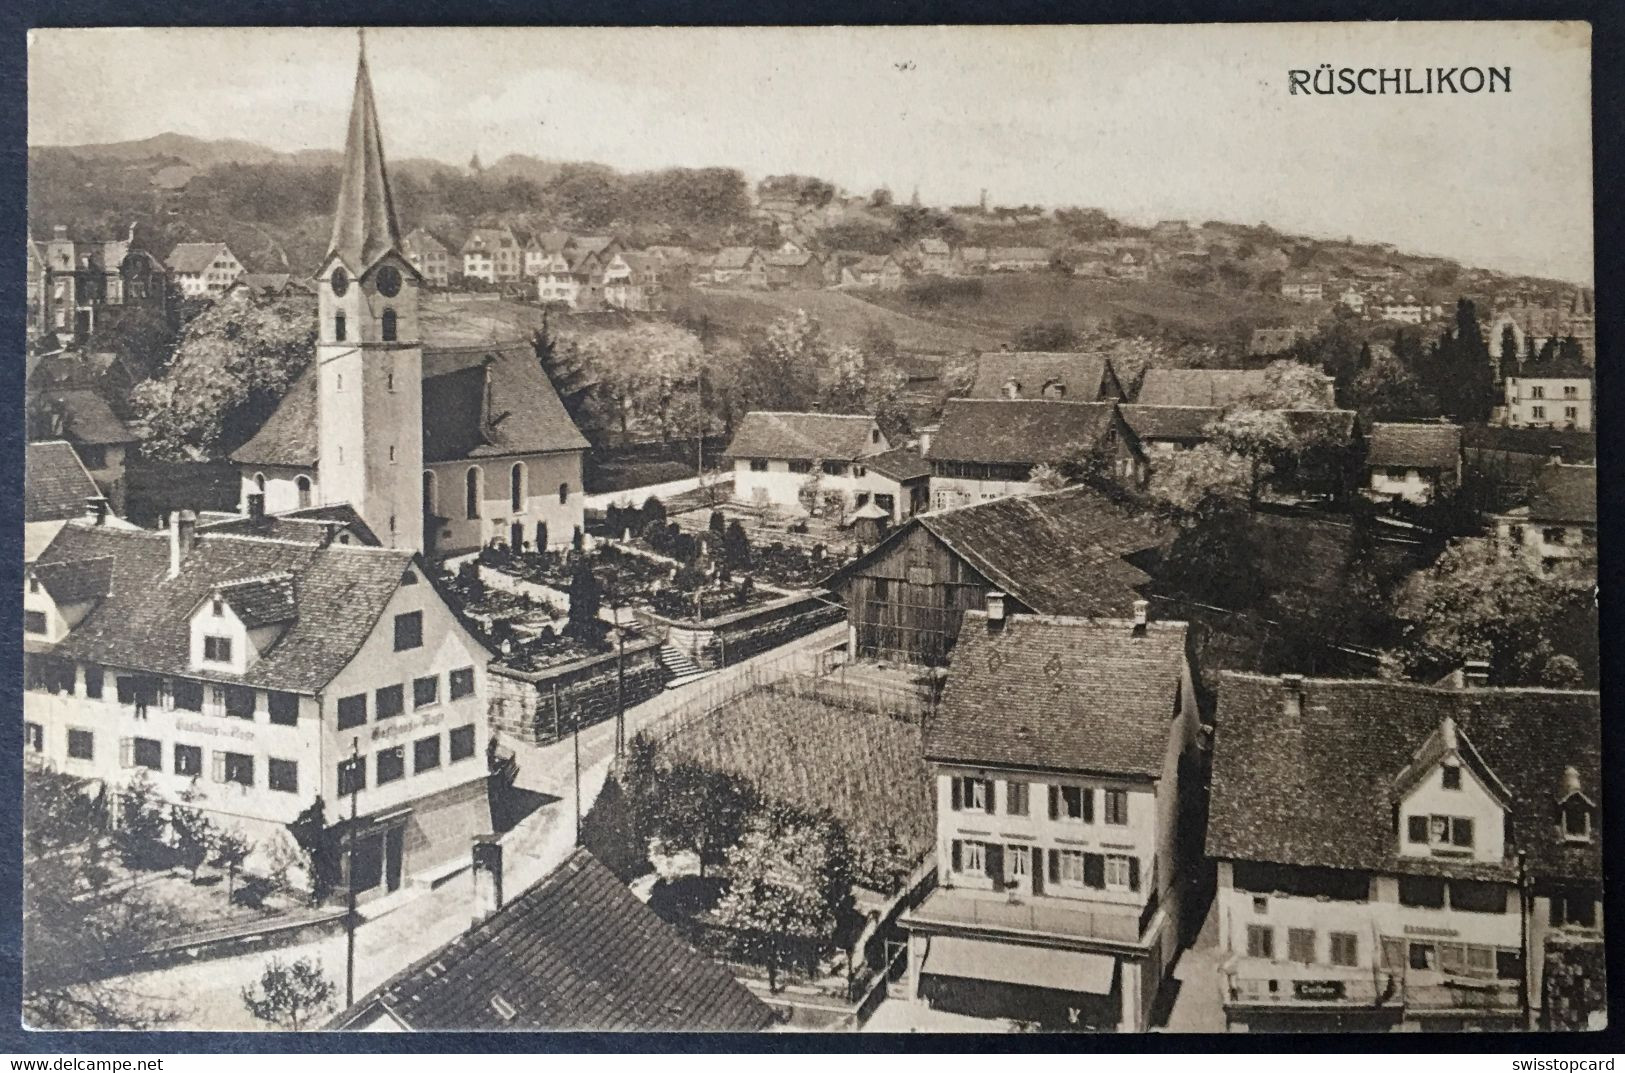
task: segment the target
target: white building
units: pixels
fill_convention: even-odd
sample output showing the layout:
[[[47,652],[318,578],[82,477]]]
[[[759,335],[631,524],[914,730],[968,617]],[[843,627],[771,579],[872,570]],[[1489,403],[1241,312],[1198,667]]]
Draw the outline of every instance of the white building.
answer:
[[[1525,504],[1495,518],[1496,541],[1503,554],[1520,556],[1533,568],[1548,575],[1569,567],[1595,570],[1597,558],[1597,470],[1595,465],[1565,465],[1557,456],[1537,476]]]
[[[30,760],[116,791],[144,772],[162,800],[174,804],[184,794],[222,829],[241,831],[266,853],[318,798],[337,833],[353,787],[359,819],[355,882],[363,894],[382,892],[462,866],[472,836],[490,829],[487,781],[486,651],[456,618],[412,551],[329,542],[318,528],[314,539],[285,539],[286,527],[271,535],[201,531],[184,513],[163,533],[78,521],[65,524],[25,573],[25,751]]]
[[[165,262],[172,278],[184,297],[193,298],[216,296],[225,292],[243,272],[244,268],[223,242],[202,242],[198,243],[180,243],[172,249]]]
[[[516,282],[523,276],[524,252],[512,231],[505,226],[474,228],[461,248],[463,276],[491,283]]]
[[[1230,1025],[1259,1031],[1514,1028],[1539,1025],[1548,939],[1601,939],[1600,708],[1597,692],[1532,689],[1444,689],[1390,681],[1338,681],[1225,673],[1219,688],[1207,853],[1219,861],[1216,906],[1223,992]]]
[[[830,493],[842,496],[847,509],[857,505],[859,494],[895,493],[895,479],[871,474],[864,460],[890,451],[890,445],[873,416],[754,411],[742,418],[725,454],[734,464],[734,499],[791,513],[807,513],[801,497],[805,488],[815,488],[819,496]]]
[[[1554,359],[1545,363],[1527,363],[1505,376],[1503,423],[1511,427],[1542,427],[1591,431],[1594,426],[1593,391],[1593,371],[1582,363],[1562,362]]]
[[[1130,619],[1005,615],[1003,593],[990,593],[987,611],[967,611],[942,702],[927,728],[924,747],[936,787],[938,888],[902,920],[909,935],[909,996],[937,1008],[975,1016],[1036,1021],[1050,1028],[1145,1031],[1178,945],[1180,896],[1190,861],[1181,855],[1182,772],[1196,753],[1200,723],[1187,652],[1186,623],[1146,621],[1143,601]]]
[[[1461,427],[1444,423],[1377,423],[1373,424],[1367,439],[1367,496],[1378,499],[1401,500],[1421,506],[1459,486],[1462,466]]]

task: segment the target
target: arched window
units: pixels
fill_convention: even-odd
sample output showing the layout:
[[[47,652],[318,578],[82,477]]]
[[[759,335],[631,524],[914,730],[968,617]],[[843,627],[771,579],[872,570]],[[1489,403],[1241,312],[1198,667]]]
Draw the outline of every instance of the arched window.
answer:
[[[477,466],[471,466],[467,471],[465,477],[465,511],[467,519],[476,519],[480,518],[481,469]]]
[[[425,512],[430,515],[435,515],[437,506],[436,499],[436,476],[434,471],[425,470],[422,476],[423,500]]]
[[[381,329],[383,341],[388,342],[397,341],[397,313],[392,309],[386,309],[381,315]]]
[[[253,479],[257,492],[263,494],[266,488],[266,479],[264,473],[256,473]]]
[[[334,341],[342,342],[346,340],[346,318],[344,314],[340,313],[334,315],[333,322]]]
[[[559,484],[558,495],[560,504],[567,504],[569,492],[569,486],[567,482]]]
[[[295,480],[299,508],[306,508],[311,506],[312,490],[312,483],[307,476],[300,475]]]
[[[517,462],[512,465],[510,476],[510,488],[511,510],[517,512],[523,510],[526,496],[526,472],[525,465],[521,462]]]

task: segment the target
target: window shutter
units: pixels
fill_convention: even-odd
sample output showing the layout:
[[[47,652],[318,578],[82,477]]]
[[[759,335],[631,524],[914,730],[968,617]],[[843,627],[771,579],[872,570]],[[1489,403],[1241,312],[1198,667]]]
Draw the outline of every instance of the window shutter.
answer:
[[[1095,792],[1093,788],[1086,787],[1081,789],[1082,809],[1082,818],[1085,823],[1094,823],[1094,806]]]
[[[962,866],[962,845],[961,841],[956,839],[952,841],[951,858],[952,856],[952,871],[959,872]]]
[[[957,812],[963,808],[963,790],[962,779],[957,776],[951,777],[952,795],[952,809]],[[957,855],[956,857],[956,869],[957,867]],[[956,845],[956,855],[957,853],[957,842]]]
[[[1102,890],[1105,884],[1104,877],[1104,859],[1103,855],[1091,853],[1084,853],[1084,886]]]
[[[1059,883],[1059,851],[1052,848],[1047,851],[1048,863],[1048,878],[1051,883]],[[1052,804],[1053,798],[1054,787],[1052,787]]]
[[[985,798],[986,812],[992,815],[995,811],[995,783],[993,779],[983,780],[985,788]]]
[[[1053,784],[1048,787],[1049,817],[1052,821],[1058,819],[1060,810],[1059,805],[1060,791],[1058,786]],[[1052,855],[1052,864],[1054,859]],[[1055,878],[1052,874],[1052,879]]]
[[[1140,891],[1140,860],[1136,857],[1130,857],[1128,862],[1129,874],[1129,887],[1131,891],[1136,892]]]
[[[132,738],[120,738],[120,760],[121,766],[127,768],[133,766],[134,762],[134,743]]]
[[[212,756],[212,774],[214,782],[219,783],[226,781],[226,755],[220,751],[213,751]]]

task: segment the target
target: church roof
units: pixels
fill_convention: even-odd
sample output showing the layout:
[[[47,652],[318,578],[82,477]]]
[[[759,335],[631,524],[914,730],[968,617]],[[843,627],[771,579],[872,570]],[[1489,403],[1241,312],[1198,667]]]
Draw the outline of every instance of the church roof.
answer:
[[[387,173],[378,118],[363,44],[359,57],[339,193],[328,257],[337,257],[358,276],[388,253],[399,250],[401,241]]]

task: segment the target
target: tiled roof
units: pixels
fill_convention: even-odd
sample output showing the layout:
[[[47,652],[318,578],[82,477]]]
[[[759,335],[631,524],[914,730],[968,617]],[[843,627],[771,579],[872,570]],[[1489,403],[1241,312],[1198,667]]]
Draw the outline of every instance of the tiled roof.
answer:
[[[220,519],[200,519],[199,531],[206,533],[264,537],[319,546],[331,542],[331,534],[336,528],[350,531],[359,543],[368,546],[381,546],[381,542],[349,504],[337,504],[263,516],[258,522],[248,516],[231,513]]]
[[[280,573],[223,584],[216,590],[249,629],[290,622],[298,616],[297,581],[291,573]]]
[[[1265,391],[1269,387],[1266,370],[1150,368],[1146,370],[1136,401],[1145,405],[1212,406],[1223,407]]]
[[[1368,438],[1367,464],[1373,466],[1397,465],[1454,470],[1461,460],[1461,427],[1451,424],[1391,423],[1373,423]]]
[[[1051,250],[1046,247],[992,247],[989,252],[989,259],[994,261],[1013,260],[1042,261],[1047,262],[1051,256]]]
[[[1597,520],[1597,471],[1595,466],[1557,464],[1543,467],[1537,476],[1527,504],[1528,516],[1531,521],[1563,521],[1595,524]]]
[[[1115,408],[1113,403],[1077,402],[1053,400],[949,399],[945,405],[938,432],[932,437],[927,456],[932,459],[994,463],[1053,463],[1063,460],[1074,446],[1091,447],[1102,441],[1113,424]]]
[[[481,347],[424,348],[422,361],[424,462],[585,449],[588,444],[569,416],[528,343],[518,342]],[[317,464],[318,415],[315,367],[311,366],[295,381],[276,410],[255,436],[231,455],[237,463],[310,467]],[[483,421],[486,366],[491,376],[490,414]]]
[[[114,413],[106,399],[97,391],[82,388],[63,390],[40,390],[36,396],[47,409],[60,412],[62,420],[61,436],[77,444],[94,445],[112,445],[133,443],[138,439]]]
[[[612,236],[597,235],[599,236],[577,236],[575,240],[577,247],[585,251],[595,253],[601,253],[616,241]]]
[[[402,240],[402,250],[408,253],[429,254],[439,254],[444,255],[448,253],[446,246],[434,235],[422,227],[415,229]]]
[[[774,1013],[726,970],[688,945],[675,930],[638,899],[585,849],[577,849],[552,873],[491,916],[386,982],[331,1026],[344,1028],[381,1011],[413,1031],[761,1031],[774,1023]]]
[[[81,463],[72,446],[63,441],[29,443],[26,450],[24,492],[25,522],[46,521],[81,517],[86,512],[86,499],[102,496],[100,491]]]
[[[1064,398],[1071,401],[1091,402],[1123,395],[1107,355],[1101,353],[1031,352],[990,352],[979,355],[969,397],[984,399],[1006,398],[1006,384],[1014,381],[1018,398],[1041,399],[1045,385],[1057,381],[1064,389]]]
[[[766,262],[772,267],[803,267],[811,263],[819,262],[818,254],[804,250],[796,252],[773,251],[766,255]]]
[[[37,564],[31,569],[56,604],[62,606],[105,597],[110,589],[114,561],[112,556],[100,556],[69,563],[58,562]]]
[[[871,431],[876,423],[870,415],[844,415],[816,413],[753,411],[742,417],[726,452],[728,458],[744,458],[848,460],[860,457],[873,450]]]
[[[218,242],[204,242],[200,243],[179,243],[172,249],[165,261],[170,270],[177,273],[199,273],[208,269],[224,246]]]
[[[517,241],[511,230],[505,227],[496,228],[476,228],[472,230],[461,248],[462,253],[494,251],[499,248],[513,248],[517,246]]]
[[[1523,362],[1514,370],[1507,371],[1509,375],[1522,379],[1566,379],[1590,381],[1595,373],[1592,367],[1579,360],[1562,360],[1554,357],[1544,362]]]
[[[1221,407],[1205,406],[1126,404],[1120,408],[1126,421],[1141,440],[1201,441],[1208,439],[1207,426],[1221,418],[1224,412]]]
[[[1161,774],[1185,665],[1186,624],[1155,621],[1136,634],[1129,619],[1098,620],[1012,615],[996,628],[982,611],[968,611],[965,616],[943,698],[925,733],[924,755],[930,759],[1152,778]]]
[[[929,465],[917,451],[909,448],[895,448],[880,454],[864,457],[864,465],[873,471],[897,481],[909,481],[929,476]]]
[[[1397,854],[1398,836],[1394,830],[1395,780],[1448,716],[1510,794],[1513,847],[1526,851],[1532,875],[1600,880],[1602,853],[1597,841],[1565,846],[1558,831],[1556,810],[1568,766],[1577,770],[1582,791],[1594,802],[1601,801],[1600,703],[1596,692],[1531,689],[1444,689],[1398,682],[1306,680],[1297,718],[1288,714],[1279,678],[1226,673],[1219,686],[1207,851],[1212,857],[1308,866],[1394,872],[1415,867]]]
[[[317,546],[234,535],[201,534],[176,577],[169,578],[169,534],[143,530],[67,525],[39,557],[38,563],[76,563],[109,555],[114,560],[109,594],[54,650],[61,656],[153,673],[209,678],[305,693],[321,690],[352,660],[377,623],[413,557],[412,552],[348,545]],[[297,581],[298,615],[279,640],[240,676],[218,671],[200,673],[191,667],[189,615],[216,588],[270,574],[289,574]]]
[[[723,248],[716,253],[711,264],[714,269],[735,270],[744,268],[757,252],[754,247],[744,246],[731,246]]]

